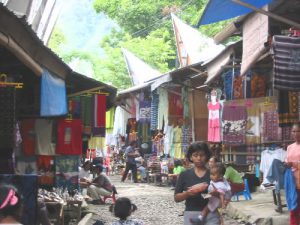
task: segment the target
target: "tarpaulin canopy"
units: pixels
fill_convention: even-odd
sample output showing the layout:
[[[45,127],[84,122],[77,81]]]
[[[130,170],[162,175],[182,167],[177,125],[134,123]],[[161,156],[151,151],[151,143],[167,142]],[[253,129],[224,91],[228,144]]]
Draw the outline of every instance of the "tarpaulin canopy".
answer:
[[[231,0],[210,0],[207,5],[198,23],[198,26],[213,23],[232,18],[252,12],[253,10],[251,9],[234,2]],[[257,8],[260,8],[269,3],[273,1],[271,0],[241,0],[241,1],[249,4]]]

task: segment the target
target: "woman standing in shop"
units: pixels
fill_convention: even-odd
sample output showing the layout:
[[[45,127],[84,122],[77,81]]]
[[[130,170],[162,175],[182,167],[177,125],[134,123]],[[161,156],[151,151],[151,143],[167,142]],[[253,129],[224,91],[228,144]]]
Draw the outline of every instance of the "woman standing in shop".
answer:
[[[295,142],[287,147],[287,153],[286,164],[291,167],[294,175],[296,186],[298,196],[296,209],[290,211],[290,225],[299,225],[300,221],[300,170],[300,122],[297,123],[292,126],[292,135],[295,141]]]
[[[184,224],[186,225],[190,225],[190,219],[198,216],[202,210],[207,206],[208,200],[203,198],[202,194],[207,193],[207,188],[210,181],[210,175],[209,170],[206,165],[211,155],[207,144],[203,142],[197,142],[190,145],[186,156],[188,160],[194,164],[194,167],[183,172],[179,175],[177,183],[175,190],[175,194],[174,198],[176,202],[185,201]],[[215,212],[210,212],[206,218],[204,222],[205,225],[220,225],[220,217],[218,211]]]

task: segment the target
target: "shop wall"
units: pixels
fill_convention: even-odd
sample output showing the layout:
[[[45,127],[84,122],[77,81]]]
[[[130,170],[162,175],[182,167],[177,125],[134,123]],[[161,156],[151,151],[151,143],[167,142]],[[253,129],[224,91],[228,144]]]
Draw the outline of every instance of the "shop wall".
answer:
[[[192,94],[190,103],[193,104],[194,120],[195,141],[206,141],[207,139],[208,125],[208,117],[207,100],[205,96],[206,94],[205,92],[197,91],[193,91]]]

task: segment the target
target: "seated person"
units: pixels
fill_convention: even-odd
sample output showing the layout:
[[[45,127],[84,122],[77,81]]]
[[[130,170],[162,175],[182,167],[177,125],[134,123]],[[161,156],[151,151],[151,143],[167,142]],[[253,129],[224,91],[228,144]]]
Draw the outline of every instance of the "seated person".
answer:
[[[224,176],[225,172],[225,168],[223,164],[219,163],[218,163],[210,168],[210,180],[211,178],[210,184],[208,187],[208,191],[209,193],[213,192],[217,192],[218,193],[218,197],[215,195],[208,196],[209,200],[207,205],[202,211],[201,215],[197,218],[193,218],[191,219],[191,223],[199,223],[199,222],[204,220],[208,214],[209,212],[213,212],[220,208],[221,208],[225,209],[231,198],[231,189],[229,184],[223,176]],[[221,216],[221,224],[224,225],[224,222]]]
[[[172,174],[168,174],[168,175],[171,179],[169,180],[171,180],[171,184],[173,188],[175,188],[177,180],[178,177],[181,172],[185,171],[185,169],[182,165],[182,161],[180,160],[175,160],[174,165],[173,173]]]
[[[145,161],[142,156],[135,158],[136,163],[137,167],[137,169],[140,173],[141,175],[141,179],[144,183],[145,182],[147,181],[146,168],[144,166]]]
[[[95,164],[95,168],[97,175],[91,182],[91,183],[88,187],[87,192],[89,196],[93,199],[91,203],[96,204],[104,204],[104,202],[101,197],[102,196],[111,196],[114,190],[114,187],[109,179],[106,175],[102,173],[103,169],[102,165],[101,164],[97,164],[96,166]]]
[[[86,161],[79,170],[79,183],[81,188],[83,188],[87,187],[91,184],[91,180],[90,176],[91,178],[90,170],[92,165],[90,161]]]
[[[229,164],[225,164],[226,171],[225,172],[224,178],[229,182],[231,189],[231,191],[232,195],[233,195],[244,190],[244,182],[242,177],[240,173],[236,170]]]

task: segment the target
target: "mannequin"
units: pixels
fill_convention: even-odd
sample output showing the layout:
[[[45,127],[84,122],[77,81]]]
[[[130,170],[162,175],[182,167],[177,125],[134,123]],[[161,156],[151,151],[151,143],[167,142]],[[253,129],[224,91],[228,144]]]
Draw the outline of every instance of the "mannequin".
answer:
[[[218,96],[217,90],[213,89],[211,92],[210,98],[211,102],[208,103],[209,116],[208,125],[208,141],[211,142],[219,142],[221,141],[220,132],[220,125],[221,127],[220,118],[220,112],[221,106],[219,101]]]

